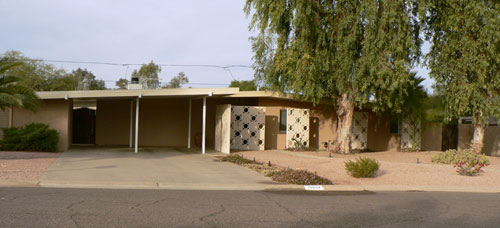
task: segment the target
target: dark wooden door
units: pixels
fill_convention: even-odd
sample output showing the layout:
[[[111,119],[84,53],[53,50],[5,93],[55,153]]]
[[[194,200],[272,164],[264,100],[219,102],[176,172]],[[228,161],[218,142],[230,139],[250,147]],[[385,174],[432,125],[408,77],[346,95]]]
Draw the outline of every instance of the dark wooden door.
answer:
[[[73,144],[95,144],[95,139],[96,117],[96,111],[92,109],[85,108],[73,109]]]

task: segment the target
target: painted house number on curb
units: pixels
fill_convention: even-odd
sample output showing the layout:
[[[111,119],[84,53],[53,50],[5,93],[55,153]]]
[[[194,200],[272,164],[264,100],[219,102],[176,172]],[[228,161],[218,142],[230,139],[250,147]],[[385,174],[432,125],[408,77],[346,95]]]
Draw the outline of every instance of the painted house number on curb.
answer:
[[[324,190],[323,186],[319,185],[304,185],[305,190],[311,190],[316,191],[320,190],[318,191]]]

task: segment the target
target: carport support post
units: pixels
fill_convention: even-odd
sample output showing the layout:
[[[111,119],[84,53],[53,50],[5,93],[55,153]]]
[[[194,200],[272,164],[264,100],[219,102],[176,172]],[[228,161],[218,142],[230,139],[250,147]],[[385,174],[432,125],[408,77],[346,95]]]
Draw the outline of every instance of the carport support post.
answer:
[[[130,107],[130,125],[129,130],[130,132],[129,147],[132,148],[133,142],[133,100],[131,100]]]
[[[191,120],[192,104],[192,100],[190,97],[189,101],[189,105],[188,120],[188,133],[187,148],[190,149],[191,141]]]
[[[136,108],[135,125],[135,148],[134,152],[137,153],[138,151],[138,138],[139,122],[139,98],[137,98],[136,101]]]
[[[206,97],[203,97],[203,106],[202,123],[202,154],[205,154],[205,140],[206,122]]]

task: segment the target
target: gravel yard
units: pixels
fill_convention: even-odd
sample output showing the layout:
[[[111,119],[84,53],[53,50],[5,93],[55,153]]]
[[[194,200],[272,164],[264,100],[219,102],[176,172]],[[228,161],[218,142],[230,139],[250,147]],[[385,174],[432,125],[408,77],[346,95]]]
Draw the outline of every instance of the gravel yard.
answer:
[[[0,182],[4,181],[37,183],[43,174],[60,155],[56,153],[28,152],[0,152]]]
[[[260,162],[266,162],[270,161],[275,165],[297,169],[307,169],[331,180],[338,185],[383,185],[406,186],[466,186],[471,187],[475,186],[494,187],[500,188],[500,157],[489,157],[491,165],[484,168],[484,173],[474,177],[461,176],[456,173],[453,165],[435,164],[431,162],[431,156],[439,152],[398,152],[392,151],[355,154],[351,155],[345,155],[333,154],[332,158],[329,157],[329,152],[324,151],[316,152],[299,152],[270,150],[268,151],[254,151],[240,152],[238,153],[249,159],[257,158],[255,159]],[[354,178],[348,175],[344,168],[344,162],[349,159],[353,160],[359,156],[374,158],[380,162],[381,166],[377,178]],[[418,158],[420,163],[416,163]]]

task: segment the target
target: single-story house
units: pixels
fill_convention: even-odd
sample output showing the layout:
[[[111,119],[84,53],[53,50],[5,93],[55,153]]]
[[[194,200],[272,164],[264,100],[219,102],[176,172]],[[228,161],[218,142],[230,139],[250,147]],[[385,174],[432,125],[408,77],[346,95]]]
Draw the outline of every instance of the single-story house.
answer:
[[[101,146],[128,146],[137,152],[139,147],[176,147],[199,148],[204,153],[206,149],[214,149],[227,153],[231,150],[259,150],[284,149],[301,145],[317,149],[327,149],[335,139],[337,128],[337,116],[333,104],[323,103],[315,106],[311,103],[298,100],[289,95],[263,91],[241,91],[237,88],[187,88],[185,89],[164,89],[146,90],[140,89],[118,90],[65,91],[43,92],[36,93],[44,101],[37,112],[17,108],[0,111],[0,127],[19,127],[34,122],[46,123],[59,132],[59,151],[65,151],[75,144],[91,144]],[[382,151],[400,147],[405,137],[398,137],[398,127],[394,128],[388,116],[376,114],[368,110],[355,110],[352,132],[352,147],[359,150]],[[442,145],[422,140],[420,147],[427,150],[440,150]],[[427,133],[424,127],[421,138],[434,138],[433,134]]]

